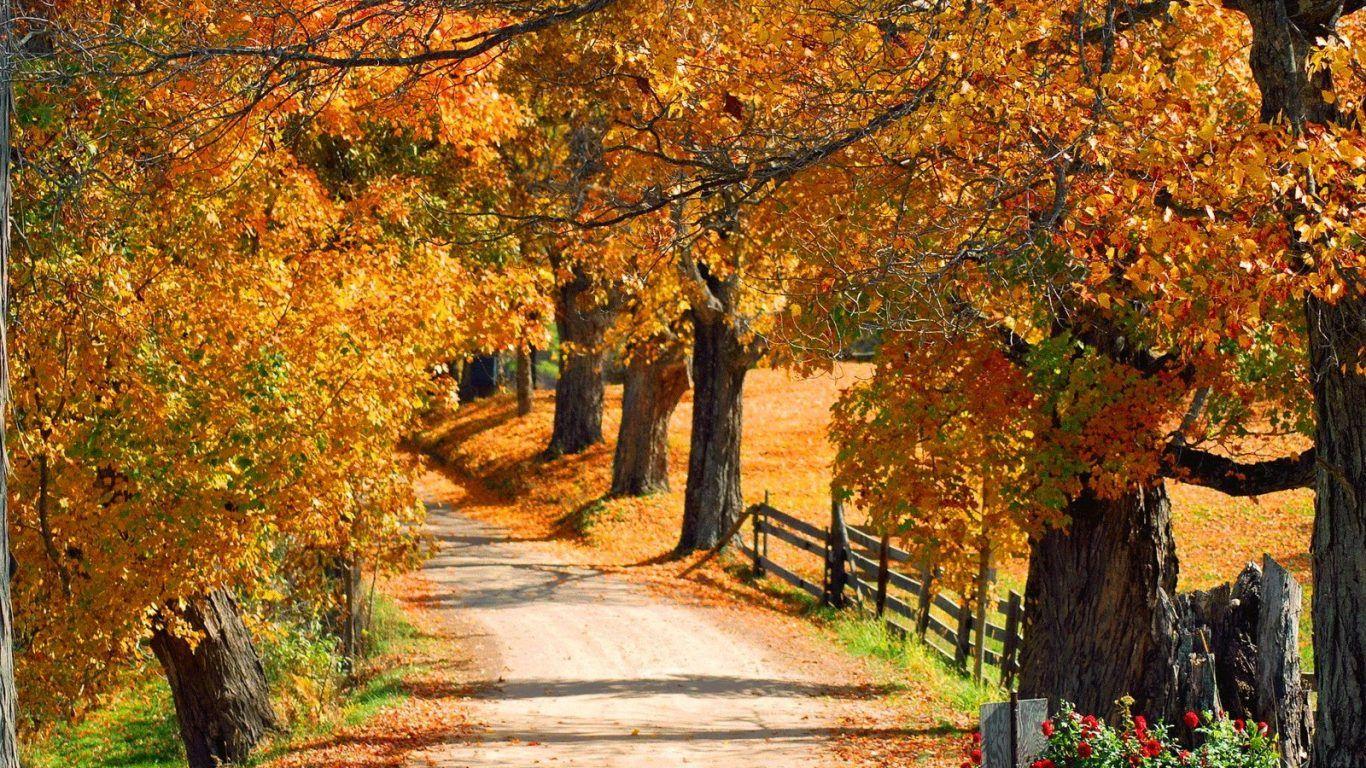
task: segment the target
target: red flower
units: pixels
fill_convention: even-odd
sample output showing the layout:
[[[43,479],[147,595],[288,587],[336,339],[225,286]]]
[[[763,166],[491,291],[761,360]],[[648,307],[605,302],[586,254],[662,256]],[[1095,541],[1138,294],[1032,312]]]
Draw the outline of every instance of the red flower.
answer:
[[[1188,711],[1184,716],[1184,721],[1187,727],[1191,729],[1195,729],[1199,726],[1200,720],[1199,715],[1193,711]]]
[[[1133,717],[1134,731],[1141,737],[1147,732],[1147,725],[1146,718],[1141,715]]]
[[[1260,720],[1257,724],[1258,730],[1260,734],[1265,735],[1269,732],[1269,727],[1267,723]]]
[[[1044,758],[1040,758],[1032,763],[1032,768],[1055,768],[1054,764],[1051,760]]]
[[[1087,715],[1081,720],[1082,725],[1081,730],[1083,736],[1094,735],[1099,729],[1099,722],[1094,715]]]
[[[1243,719],[1239,718],[1234,720],[1234,727],[1236,731],[1241,732],[1245,730],[1246,725]]]
[[[962,761],[960,768],[973,768],[972,762],[968,761],[964,761],[963,763]]]
[[[1182,762],[1188,762],[1192,755],[1188,750],[1182,750],[1180,753],[1180,758]]]
[[[1157,739],[1150,739],[1143,744],[1145,754],[1150,757],[1155,757],[1161,754],[1163,749],[1162,745]]]
[[[982,752],[980,748],[974,748],[970,754],[973,763],[979,765],[982,763]]]
[[[1091,757],[1093,750],[1090,744],[1086,741],[1080,741],[1077,747],[1077,752],[1080,757],[1085,758]]]
[[[1043,735],[1047,737],[1052,737],[1055,731],[1054,723],[1050,720],[1045,720],[1041,726]]]

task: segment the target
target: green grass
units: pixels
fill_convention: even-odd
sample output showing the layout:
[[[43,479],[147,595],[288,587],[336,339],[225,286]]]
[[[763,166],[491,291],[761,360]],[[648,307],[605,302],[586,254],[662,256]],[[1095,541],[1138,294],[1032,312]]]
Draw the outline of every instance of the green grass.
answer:
[[[62,723],[23,749],[23,763],[31,768],[183,768],[185,761],[168,686],[155,665],[145,665],[129,672],[128,680],[85,717],[74,723]],[[296,746],[342,728],[358,726],[408,697],[403,683],[417,668],[409,665],[379,669],[344,691],[341,703],[323,719],[300,723],[265,746],[251,762],[257,764],[288,753]],[[400,652],[424,640],[392,601],[381,598],[376,601],[371,634],[376,656]]]
[[[987,682],[978,682],[954,669],[918,639],[898,636],[880,620],[862,617],[853,612],[841,612],[831,619],[830,624],[842,646],[855,656],[878,659],[889,665],[897,682],[912,681],[916,687],[933,691],[950,707],[959,713],[975,715],[985,703],[1002,700],[1004,693]]]
[[[948,664],[932,649],[915,637],[903,637],[887,628],[885,623],[856,609],[840,611],[820,605],[818,600],[805,592],[773,579],[753,579],[748,562],[733,557],[725,568],[728,572],[760,591],[781,600],[796,611],[805,614],[830,631],[833,641],[853,656],[877,660],[883,668],[885,690],[894,695],[899,691],[912,689],[931,692],[958,714],[975,717],[984,703],[1003,700],[1005,694],[988,681],[978,682]]]
[[[97,709],[78,723],[60,725],[38,742],[23,750],[23,763],[32,768],[155,768],[184,765],[184,752],[178,735],[169,689],[155,669],[139,669],[130,676],[130,681],[113,694]]]

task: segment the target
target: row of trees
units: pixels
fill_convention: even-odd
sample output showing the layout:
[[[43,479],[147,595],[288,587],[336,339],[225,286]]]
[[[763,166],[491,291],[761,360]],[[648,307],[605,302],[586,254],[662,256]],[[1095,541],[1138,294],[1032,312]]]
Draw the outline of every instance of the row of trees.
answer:
[[[716,8],[649,40],[668,60],[602,43],[588,27],[563,30],[607,79],[564,75],[555,82],[590,94],[611,120],[585,123],[573,205],[541,212],[537,225],[660,230],[648,278],[669,274],[659,289],[684,301],[697,392],[681,550],[711,545],[738,515],[738,394],[745,372],[766,345],[780,362],[816,367],[867,333],[882,336],[884,358],[874,382],[851,393],[839,412],[840,480],[896,530],[925,548],[952,546],[969,530],[1017,531],[1031,558],[1023,688],[1101,711],[1126,692],[1152,714],[1174,712],[1182,621],[1176,599],[1178,563],[1164,481],[1172,478],[1246,496],[1305,486],[1316,489],[1314,634],[1320,690],[1313,759],[1320,765],[1359,765],[1363,631],[1350,607],[1363,597],[1360,429],[1354,426],[1366,330],[1360,310],[1359,206],[1354,196],[1363,165],[1352,4],[1079,3],[1069,6],[1017,2],[999,5]],[[602,286],[592,311],[608,314],[619,263],[588,254],[560,286]],[[1250,435],[1304,434],[1312,449],[1261,461],[1235,461]],[[669,20],[644,6],[632,7],[648,27]],[[598,349],[605,318],[579,343]]]
[[[690,355],[695,408],[680,550],[716,545],[740,513],[739,450],[744,374],[764,355],[799,368],[824,365],[856,338],[881,337],[879,374],[840,406],[840,483],[919,547],[941,547],[980,527],[1016,532],[1031,554],[1023,688],[1101,708],[1127,692],[1156,713],[1167,707],[1177,565],[1163,480],[1172,477],[1247,495],[1312,484],[1316,491],[1314,642],[1320,693],[1314,757],[1318,766],[1362,765],[1366,570],[1362,355],[1366,347],[1358,192],[1366,160],[1352,2],[1075,0],[978,3],[597,0],[560,4],[373,0],[305,4],[235,0],[182,8],[74,2],[24,8],[6,26],[6,60],[18,73],[11,429],[19,680],[35,713],[45,689],[78,701],[150,635],[205,636],[223,586],[251,593],[273,578],[308,584],[308,564],[340,556],[398,565],[412,553],[413,500],[389,448],[416,406],[431,363],[486,349],[526,348],[553,315],[565,350],[550,455],[572,453],[601,440],[602,348],[627,348],[629,428],[618,439],[614,492],[648,492],[662,481],[662,431],[680,391],[682,353]],[[1265,462],[1233,462],[1227,444],[1267,424],[1312,438],[1313,451]],[[12,731],[15,704],[0,686],[0,716]]]
[[[349,27],[360,6],[338,4],[303,19],[293,9],[249,3],[148,7],[137,4],[34,3],[5,21],[6,65],[14,76],[12,212],[13,250],[10,263],[8,444],[13,626],[4,621],[8,692],[0,695],[0,765],[18,765],[16,736],[80,714],[137,656],[155,656],[170,683],[189,762],[197,767],[241,760],[279,723],[246,616],[307,615],[331,622],[346,652],[359,652],[357,574],[409,567],[422,555],[422,509],[411,487],[412,467],[393,450],[429,389],[432,362],[505,340],[518,331],[499,319],[519,294],[520,275],[499,274],[511,251],[504,243],[452,247],[476,228],[458,216],[439,214],[444,201],[490,195],[480,170],[497,166],[499,142],[519,123],[519,108],[499,94],[494,57],[473,51],[432,79],[389,68],[361,71],[342,64],[289,66],[280,52],[247,56],[201,49],[212,40],[228,48],[249,33],[302,41],[300,50],[327,56],[394,39],[408,23],[376,17],[375,28]],[[423,24],[423,33],[463,38],[476,21],[462,16]]]

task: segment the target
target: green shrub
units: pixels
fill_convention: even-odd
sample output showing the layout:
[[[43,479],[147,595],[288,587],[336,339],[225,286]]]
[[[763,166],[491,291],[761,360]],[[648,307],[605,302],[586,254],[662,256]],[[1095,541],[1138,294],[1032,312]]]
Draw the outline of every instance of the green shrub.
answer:
[[[302,723],[313,723],[321,720],[339,699],[346,682],[346,663],[341,654],[337,638],[325,630],[318,620],[303,622],[283,622],[271,624],[260,633],[258,645],[281,725],[288,729]]]

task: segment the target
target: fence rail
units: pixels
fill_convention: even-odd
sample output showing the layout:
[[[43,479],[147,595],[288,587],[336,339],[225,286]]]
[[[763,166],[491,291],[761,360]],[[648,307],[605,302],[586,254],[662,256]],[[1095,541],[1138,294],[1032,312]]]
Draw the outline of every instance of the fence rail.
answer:
[[[985,557],[978,574],[976,595],[958,602],[933,586],[938,570],[931,564],[919,563],[913,554],[890,545],[888,538],[845,523],[841,501],[832,501],[830,526],[825,529],[768,505],[766,501],[747,510],[752,520],[751,540],[739,548],[751,560],[756,576],[771,575],[820,599],[825,604],[842,607],[852,602],[874,614],[898,634],[916,636],[947,661],[983,680],[987,664],[999,670],[998,680],[1003,687],[1011,687],[1016,676],[1023,619],[1023,598],[1012,590],[1004,600],[985,599],[996,577]],[[822,582],[818,584],[799,574],[794,566],[775,562],[770,553],[769,540],[775,540],[820,559],[822,567]],[[986,612],[975,608],[980,601],[987,605]]]
[[[918,562],[913,554],[890,545],[888,538],[845,523],[842,505],[837,498],[832,503],[829,527],[823,528],[763,503],[751,506],[746,514],[751,517],[752,541],[739,548],[751,560],[756,576],[771,575],[820,599],[825,604],[843,608],[852,602],[880,618],[893,631],[904,636],[914,635],[945,660],[980,680],[985,679],[988,665],[998,670],[997,682],[1008,691],[1014,688],[1018,673],[1025,614],[1022,595],[1010,589],[1003,598],[991,598],[995,575],[986,556],[980,561],[973,595],[957,601],[934,586],[938,571],[933,563]],[[775,562],[768,548],[772,538],[821,560],[823,578],[819,584],[799,574],[795,566]],[[1314,691],[1316,680],[1311,672],[1300,677],[1305,690]],[[986,611],[977,610],[980,603],[987,605]]]

